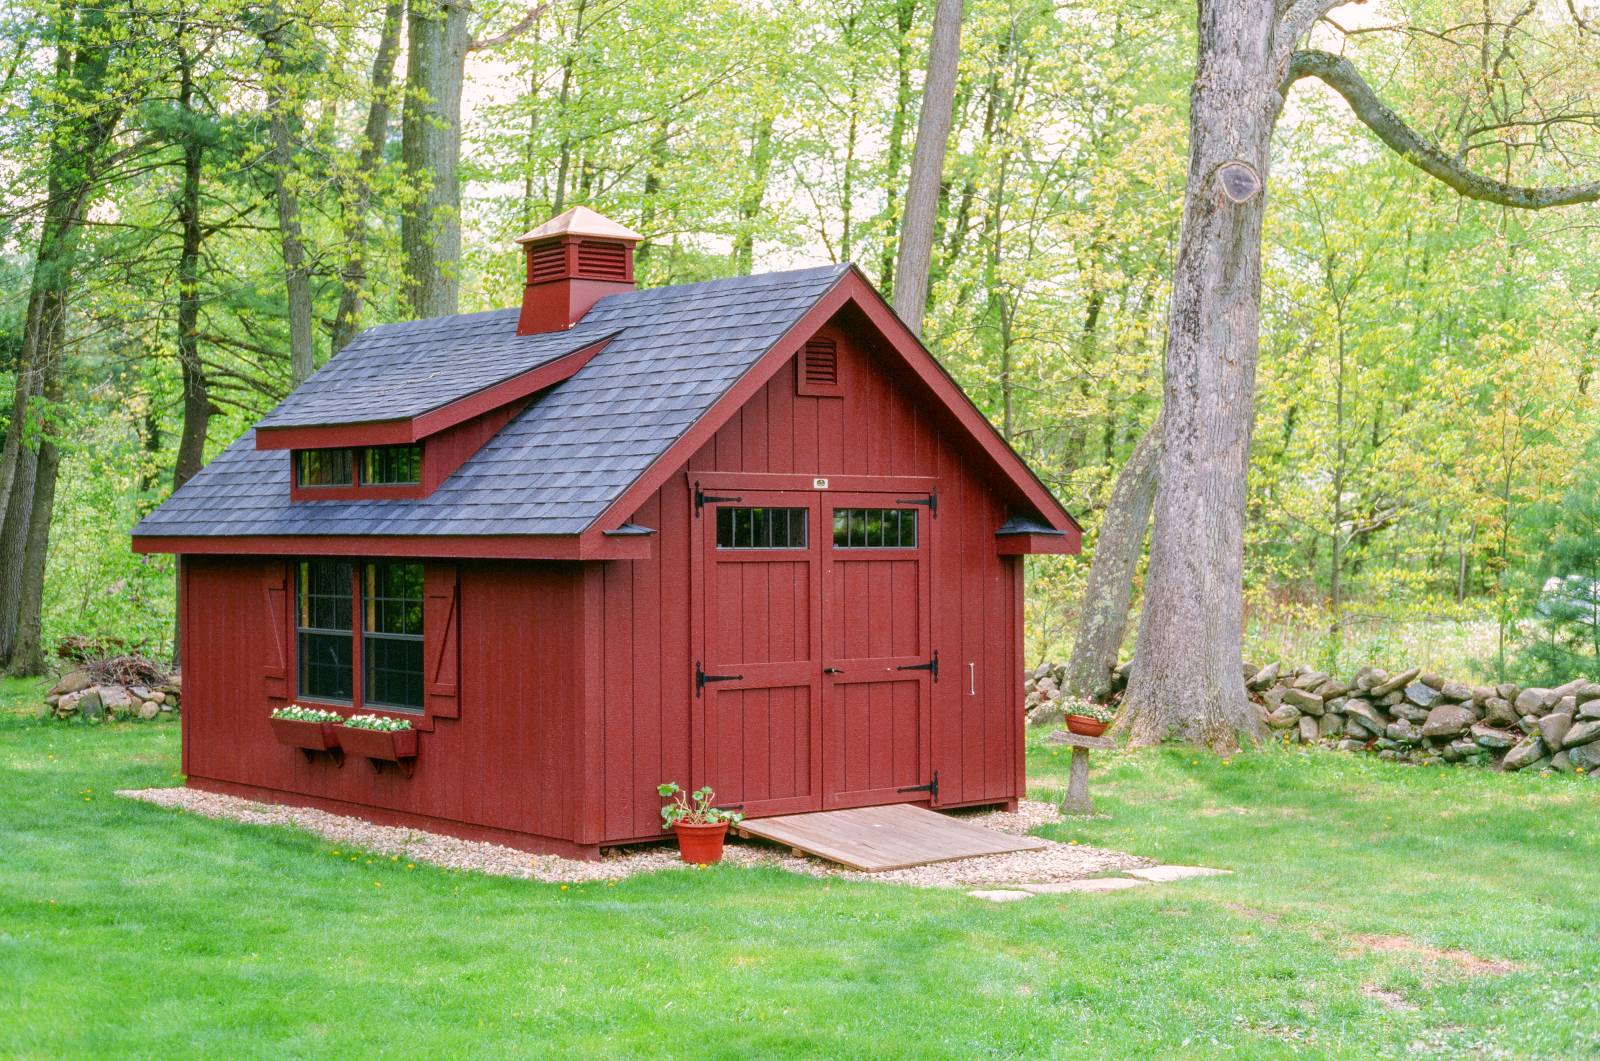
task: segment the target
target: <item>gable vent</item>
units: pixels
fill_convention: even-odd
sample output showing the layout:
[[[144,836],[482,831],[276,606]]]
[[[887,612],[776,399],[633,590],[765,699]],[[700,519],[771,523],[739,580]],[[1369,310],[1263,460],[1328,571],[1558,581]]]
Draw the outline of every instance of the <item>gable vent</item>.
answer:
[[[560,243],[550,243],[542,246],[530,247],[528,251],[529,265],[529,281],[534,283],[558,279],[565,275],[566,267],[566,247]]]
[[[629,280],[626,247],[620,243],[583,240],[578,243],[578,274],[588,278],[623,281]]]
[[[837,342],[829,338],[813,338],[806,343],[803,354],[802,373],[803,382],[810,388],[832,388],[838,386],[838,355]]]

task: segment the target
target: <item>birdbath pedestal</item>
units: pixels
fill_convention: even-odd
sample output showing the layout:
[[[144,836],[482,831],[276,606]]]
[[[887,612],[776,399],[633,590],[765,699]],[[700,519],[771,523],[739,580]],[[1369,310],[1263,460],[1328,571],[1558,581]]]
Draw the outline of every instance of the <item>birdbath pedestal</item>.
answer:
[[[1046,739],[1048,743],[1068,746],[1072,748],[1068,787],[1060,807],[1061,813],[1068,815],[1088,815],[1094,812],[1093,805],[1088,789],[1088,758],[1090,749],[1110,749],[1115,747],[1115,741],[1108,737],[1091,737],[1073,733],[1064,729],[1051,733]]]

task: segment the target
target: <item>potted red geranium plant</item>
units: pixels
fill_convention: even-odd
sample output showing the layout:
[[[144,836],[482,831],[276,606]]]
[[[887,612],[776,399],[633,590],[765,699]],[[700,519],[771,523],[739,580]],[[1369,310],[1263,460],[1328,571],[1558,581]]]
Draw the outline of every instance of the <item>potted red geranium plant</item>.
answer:
[[[1114,707],[1099,704],[1089,700],[1075,697],[1070,697],[1063,700],[1064,720],[1069,731],[1084,736],[1097,737],[1102,735],[1114,719],[1116,712]]]
[[[661,810],[664,829],[672,829],[677,837],[683,861],[700,865],[715,864],[722,859],[725,840],[729,826],[742,820],[743,815],[735,811],[724,810],[711,806],[714,792],[708,785],[691,793],[685,793],[676,782],[667,782],[658,786],[658,794],[671,800]]]

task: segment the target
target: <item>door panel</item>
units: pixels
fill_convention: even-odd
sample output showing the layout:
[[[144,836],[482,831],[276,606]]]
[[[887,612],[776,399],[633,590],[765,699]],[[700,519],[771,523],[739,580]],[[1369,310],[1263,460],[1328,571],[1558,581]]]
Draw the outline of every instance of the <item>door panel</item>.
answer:
[[[824,565],[822,597],[824,688],[823,805],[825,809],[929,799],[930,768],[932,652],[928,601],[930,510],[903,502],[903,493],[827,493],[823,498],[829,535],[822,547]]]
[[[816,494],[728,490],[696,516],[699,543],[696,553],[696,658],[707,681],[697,683],[692,739],[692,786],[711,785],[719,806],[740,806],[747,815],[785,814],[819,809],[821,708],[819,504]]]

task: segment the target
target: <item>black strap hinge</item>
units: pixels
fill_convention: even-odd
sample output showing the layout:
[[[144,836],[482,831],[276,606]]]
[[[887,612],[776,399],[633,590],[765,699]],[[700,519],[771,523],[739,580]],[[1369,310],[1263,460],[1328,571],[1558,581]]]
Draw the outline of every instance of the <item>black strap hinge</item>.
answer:
[[[704,671],[700,661],[696,661],[695,668],[695,679],[696,697],[700,696],[706,684],[716,682],[743,680],[743,675],[730,675],[709,674]]]
[[[899,793],[919,792],[924,791],[928,792],[932,800],[937,800],[939,789],[939,772],[935,770],[929,783],[925,785],[904,787],[895,790]]]
[[[695,512],[697,517],[701,514],[704,505],[709,503],[738,502],[743,498],[739,496],[714,496],[703,493],[700,483],[696,481],[694,487],[694,496]]]
[[[930,672],[933,681],[937,683],[939,671],[939,654],[935,649],[929,662],[910,665],[900,665],[896,669],[902,671],[926,670]]]
[[[938,505],[937,490],[932,490],[926,498],[896,498],[896,504],[902,504],[923,505],[929,508],[931,515],[937,517]]]

